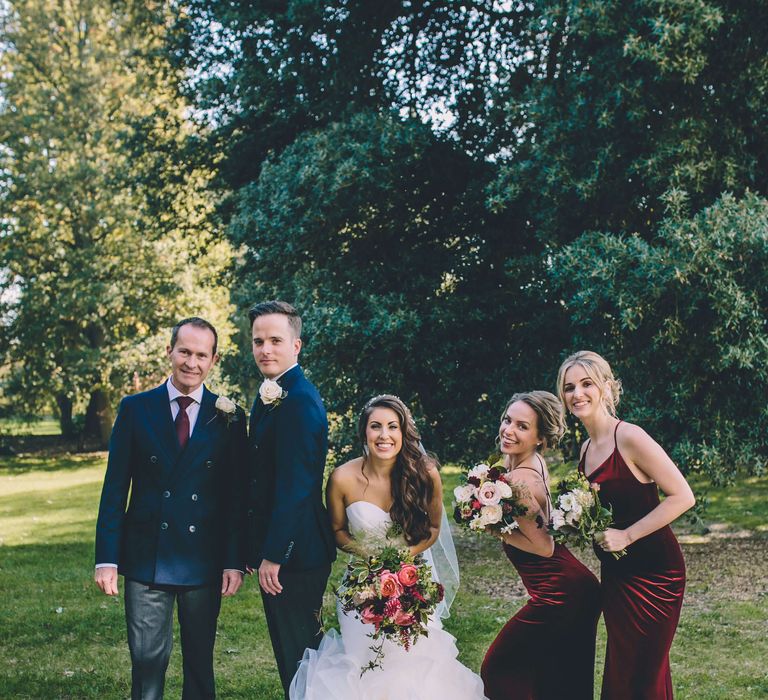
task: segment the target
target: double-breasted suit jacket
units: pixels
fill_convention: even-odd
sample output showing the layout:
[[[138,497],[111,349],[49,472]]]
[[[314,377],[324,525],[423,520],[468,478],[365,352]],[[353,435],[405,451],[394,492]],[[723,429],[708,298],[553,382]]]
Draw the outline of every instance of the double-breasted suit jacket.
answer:
[[[165,383],[158,388],[123,398],[111,435],[108,462],[97,521],[96,563],[117,563],[119,574],[142,583],[193,586],[213,583],[220,578],[223,569],[245,569],[241,543],[243,510],[242,494],[245,483],[244,459],[246,447],[245,416],[238,407],[236,420],[229,422],[215,410],[216,395],[205,388],[194,428],[184,450],[179,447],[172,416],[167,388]],[[126,508],[130,489],[130,502]]]
[[[336,548],[328,514],[322,500],[322,488],[327,448],[327,415],[321,399],[316,389],[306,378],[298,364],[277,380],[286,396],[275,404],[264,405],[257,397],[250,418],[248,467],[250,480],[248,506],[248,563],[256,569],[263,559],[279,564],[284,571],[305,571],[327,565],[335,559]]]

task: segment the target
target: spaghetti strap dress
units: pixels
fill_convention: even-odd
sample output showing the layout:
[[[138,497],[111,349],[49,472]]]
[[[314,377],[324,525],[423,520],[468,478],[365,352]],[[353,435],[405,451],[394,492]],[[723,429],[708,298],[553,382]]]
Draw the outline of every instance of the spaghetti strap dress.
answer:
[[[686,579],[685,563],[680,547],[670,527],[666,526],[628,545],[626,555],[619,559],[595,545],[595,551],[601,563],[603,610],[607,633],[607,648],[601,696],[601,700],[667,700],[673,698],[669,659],[669,652],[680,616]],[[610,456],[587,476],[591,483],[599,485],[598,495],[602,504],[612,509],[615,529],[625,529],[653,510],[660,502],[656,483],[641,483],[629,469],[618,448],[616,436],[620,421],[614,432],[614,449]],[[583,474],[589,442],[578,466]]]
[[[505,544],[502,548],[520,576],[530,598],[527,602],[504,626],[488,650],[480,671],[488,700],[553,700],[567,697],[571,700],[593,700],[596,627],[601,608],[600,587],[596,578],[563,544],[556,544],[552,557],[542,557]],[[548,488],[546,497],[551,504]],[[542,465],[541,476],[545,479]]]

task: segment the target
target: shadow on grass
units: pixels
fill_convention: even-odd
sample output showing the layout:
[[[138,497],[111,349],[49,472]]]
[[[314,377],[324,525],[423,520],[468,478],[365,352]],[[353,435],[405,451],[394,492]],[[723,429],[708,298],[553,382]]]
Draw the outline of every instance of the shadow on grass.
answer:
[[[48,454],[43,451],[34,453],[0,457],[0,475],[17,475],[35,472],[49,473],[65,470],[70,470],[102,464],[106,464],[106,452],[92,452],[79,454],[66,452],[62,454]]]

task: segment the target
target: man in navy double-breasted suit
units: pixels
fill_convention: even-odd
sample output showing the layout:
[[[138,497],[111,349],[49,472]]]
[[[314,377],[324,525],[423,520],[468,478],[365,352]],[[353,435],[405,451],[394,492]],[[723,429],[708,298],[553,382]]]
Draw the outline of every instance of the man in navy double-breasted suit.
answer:
[[[287,698],[291,680],[307,647],[317,648],[321,638],[318,614],[336,550],[329,518],[322,499],[322,487],[327,448],[328,423],[322,400],[297,363],[301,345],[301,320],[295,309],[284,301],[270,301],[255,305],[250,311],[254,359],[264,379],[250,417],[249,450],[248,558],[249,570],[258,572],[266,618],[281,680]]]
[[[246,447],[245,414],[231,402],[210,392],[202,383],[217,360],[217,332],[206,320],[196,317],[181,320],[173,329],[167,352],[173,372],[159,388],[123,398],[111,437],[108,462],[97,521],[95,581],[108,596],[118,594],[118,573],[125,577],[125,608],[132,665],[132,699],[161,699],[172,643],[174,606],[178,605],[184,676],[183,700],[214,698],[213,651],[221,597],[235,594],[241,585],[245,566],[242,545],[242,490],[245,483],[244,459]]]

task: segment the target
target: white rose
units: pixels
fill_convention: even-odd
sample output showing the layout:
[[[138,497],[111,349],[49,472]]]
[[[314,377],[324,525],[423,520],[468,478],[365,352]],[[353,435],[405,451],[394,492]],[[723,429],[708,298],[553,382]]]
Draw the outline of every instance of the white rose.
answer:
[[[468,477],[476,477],[482,479],[488,472],[490,468],[487,464],[481,463],[470,469],[468,473]]]
[[[477,488],[477,499],[485,506],[498,505],[501,499],[499,491],[495,482],[486,481]]]
[[[559,509],[554,509],[551,514],[551,520],[552,526],[555,530],[559,530],[561,528],[565,525],[565,519],[563,511]]]
[[[283,389],[275,380],[265,379],[259,387],[259,395],[262,401],[266,405],[271,404],[283,397]]]
[[[491,504],[482,507],[481,512],[481,517],[484,521],[486,525],[490,525],[498,523],[502,518],[503,513],[501,505]]]
[[[462,503],[470,501],[474,497],[475,493],[475,487],[470,484],[464,484],[456,487],[453,492],[455,498],[458,503]]]
[[[495,482],[496,488],[499,494],[500,498],[508,498],[512,497],[513,493],[512,489],[509,484],[502,480],[498,480],[500,481]]]
[[[472,519],[469,523],[470,529],[475,530],[480,530],[484,529],[486,524],[483,518],[479,515]]]
[[[233,414],[236,410],[236,404],[232,400],[227,397],[223,396],[218,396],[215,403],[215,408],[222,413],[227,414]]]
[[[594,497],[592,492],[587,490],[581,489],[577,489],[573,491],[576,502],[583,508],[587,508],[591,507],[594,503]]]

